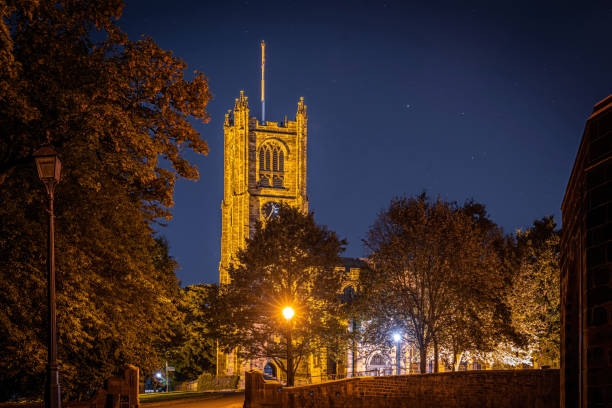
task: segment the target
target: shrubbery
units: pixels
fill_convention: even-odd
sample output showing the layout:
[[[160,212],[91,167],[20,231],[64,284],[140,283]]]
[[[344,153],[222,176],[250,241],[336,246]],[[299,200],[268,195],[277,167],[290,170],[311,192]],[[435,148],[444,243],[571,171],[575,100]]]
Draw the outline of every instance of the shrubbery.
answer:
[[[217,390],[226,389],[234,389],[238,388],[240,376],[221,376],[217,377],[212,374],[208,373],[203,373],[198,377],[197,384],[197,391]]]

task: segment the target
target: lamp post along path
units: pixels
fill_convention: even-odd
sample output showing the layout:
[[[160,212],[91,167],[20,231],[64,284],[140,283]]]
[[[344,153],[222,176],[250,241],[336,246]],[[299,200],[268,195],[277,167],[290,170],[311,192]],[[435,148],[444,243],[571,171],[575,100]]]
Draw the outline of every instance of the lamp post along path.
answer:
[[[42,147],[34,153],[34,156],[39,177],[44,184],[47,192],[49,205],[48,210],[49,217],[48,220],[48,256],[47,260],[48,278],[48,353],[47,376],[47,386],[45,392],[45,408],[61,408],[61,391],[59,381],[59,368],[57,360],[56,300],[55,295],[55,267],[54,244],[54,191],[56,184],[60,181],[61,169],[61,163],[53,147],[48,145]]]
[[[400,375],[401,373],[401,343],[402,335],[398,333],[394,333],[393,338],[396,344],[396,375]]]
[[[287,360],[286,364],[287,370],[287,386],[294,386],[294,374],[292,346],[292,335],[291,320],[295,313],[292,307],[286,306],[282,312],[287,322],[287,337],[286,335],[287,343]]]

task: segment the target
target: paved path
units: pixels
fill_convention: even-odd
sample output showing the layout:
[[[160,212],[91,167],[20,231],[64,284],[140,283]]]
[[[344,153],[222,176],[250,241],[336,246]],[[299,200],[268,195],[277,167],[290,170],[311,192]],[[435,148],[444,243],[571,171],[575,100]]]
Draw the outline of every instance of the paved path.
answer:
[[[244,393],[229,393],[225,394],[217,394],[213,396],[208,396],[200,398],[195,398],[195,397],[171,401],[160,402],[141,404],[141,408],[242,408],[244,401]]]

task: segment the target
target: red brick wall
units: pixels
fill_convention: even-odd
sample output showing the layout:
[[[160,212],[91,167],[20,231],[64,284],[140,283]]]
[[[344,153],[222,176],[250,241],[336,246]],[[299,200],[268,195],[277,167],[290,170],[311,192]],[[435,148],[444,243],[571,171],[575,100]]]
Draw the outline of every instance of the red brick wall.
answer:
[[[562,312],[561,353],[561,406],[569,408],[580,407],[612,407],[612,95],[595,105],[592,116],[588,119],[562,205],[563,223],[561,246],[561,306]]]
[[[501,370],[499,371],[474,371],[447,373],[376,377],[364,377],[352,378],[313,385],[278,389],[275,396],[268,400],[245,397],[249,403],[246,408],[272,406],[285,408],[370,407],[374,406],[388,408],[402,407],[419,408],[484,407],[507,408],[514,407],[555,408],[559,407],[559,370]],[[258,391],[246,389],[247,396]]]

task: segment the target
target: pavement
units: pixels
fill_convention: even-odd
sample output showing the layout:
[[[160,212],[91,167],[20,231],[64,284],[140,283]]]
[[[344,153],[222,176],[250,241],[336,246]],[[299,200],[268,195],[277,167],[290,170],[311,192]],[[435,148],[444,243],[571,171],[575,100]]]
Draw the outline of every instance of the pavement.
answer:
[[[152,403],[141,404],[141,408],[242,408],[244,401],[244,392],[232,392],[230,393],[220,393],[209,396],[195,397],[188,398],[169,401],[151,402]]]

